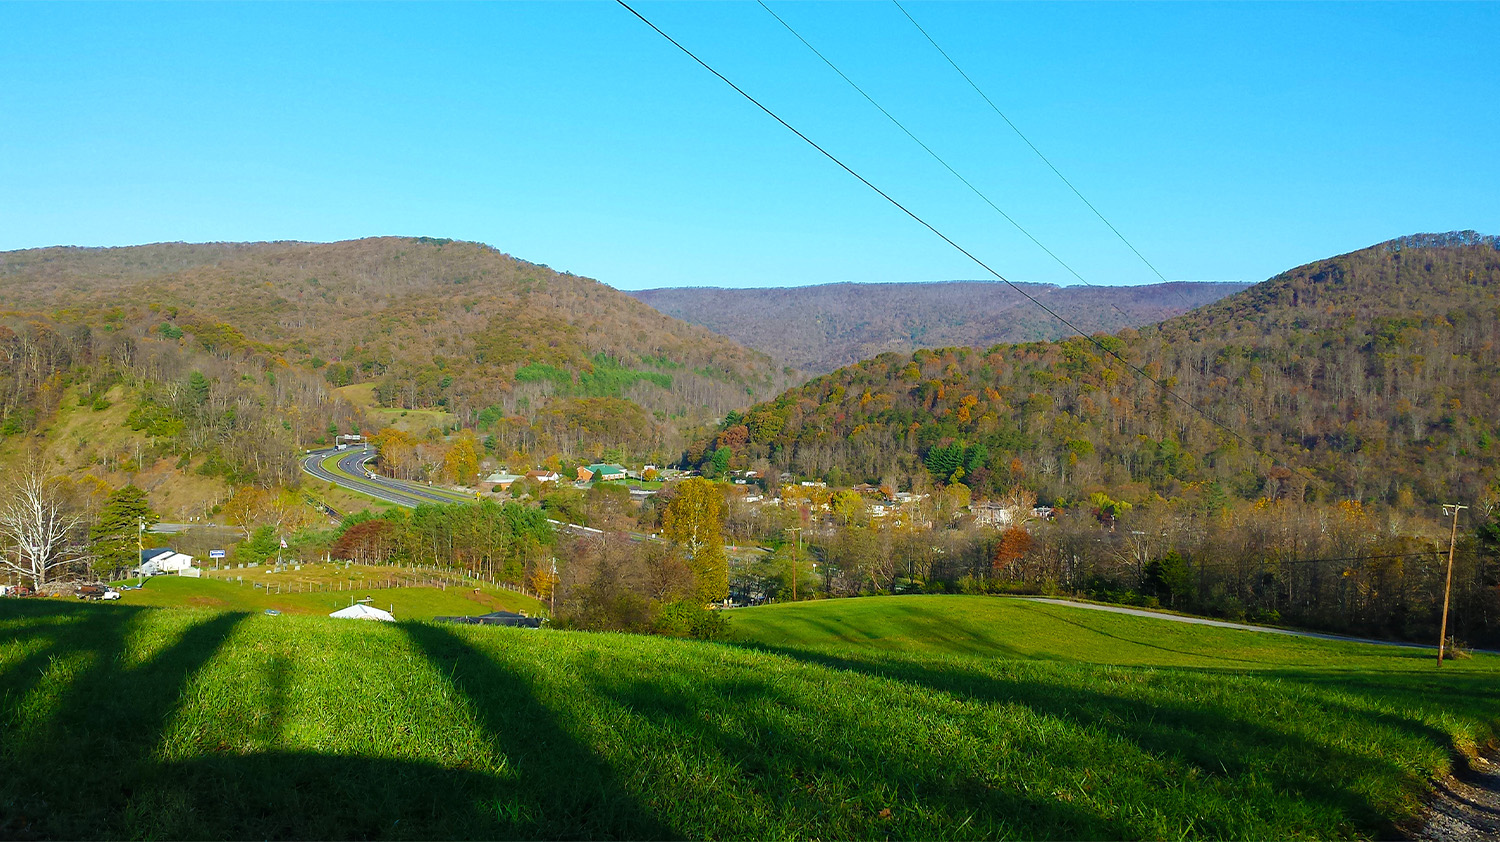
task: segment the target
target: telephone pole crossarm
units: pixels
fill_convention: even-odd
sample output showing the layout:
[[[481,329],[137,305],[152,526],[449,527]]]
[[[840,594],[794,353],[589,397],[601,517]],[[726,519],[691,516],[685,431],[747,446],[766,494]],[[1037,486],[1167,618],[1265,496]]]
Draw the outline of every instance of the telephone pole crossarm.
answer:
[[[1440,668],[1445,656],[1446,633],[1454,558],[1456,543],[1456,532],[1458,512],[1469,507],[1456,504],[1443,504],[1444,516],[1451,515],[1452,519],[1452,527],[1450,535],[1450,548],[1445,583],[1443,606],[1441,618],[1437,663]]]

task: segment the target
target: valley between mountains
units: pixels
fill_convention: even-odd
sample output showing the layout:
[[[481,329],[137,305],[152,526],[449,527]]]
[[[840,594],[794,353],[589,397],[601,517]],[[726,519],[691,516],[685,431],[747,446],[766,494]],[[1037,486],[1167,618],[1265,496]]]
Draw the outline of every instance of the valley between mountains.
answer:
[[[1026,287],[1089,329],[1080,337],[1046,324],[1007,288],[973,282],[627,293],[474,243],[430,238],[38,249],[0,254],[0,514],[7,598],[0,599],[0,756],[0,834],[8,837],[631,838],[705,837],[1378,838],[1484,830],[1483,785],[1500,715],[1493,689],[1500,638],[1500,237],[1456,232],[1407,236],[1291,269],[1256,285],[1180,284],[1133,289]],[[1411,644],[1397,647],[1257,633],[1246,625]],[[393,624],[317,617],[359,603],[394,615]],[[1227,621],[1231,628],[1162,621],[1161,613]],[[163,576],[147,560],[186,559]],[[1136,612],[1079,610],[1078,599]]]

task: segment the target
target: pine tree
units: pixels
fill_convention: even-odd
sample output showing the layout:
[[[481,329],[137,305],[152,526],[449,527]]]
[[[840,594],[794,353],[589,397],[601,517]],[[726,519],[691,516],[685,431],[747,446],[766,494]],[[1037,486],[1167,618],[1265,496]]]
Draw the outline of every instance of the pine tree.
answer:
[[[138,529],[151,527],[159,521],[159,516],[151,508],[144,491],[133,485],[127,485],[111,494],[100,513],[98,520],[89,533],[93,568],[100,576],[108,576],[118,570],[132,568],[140,563],[138,552]]]

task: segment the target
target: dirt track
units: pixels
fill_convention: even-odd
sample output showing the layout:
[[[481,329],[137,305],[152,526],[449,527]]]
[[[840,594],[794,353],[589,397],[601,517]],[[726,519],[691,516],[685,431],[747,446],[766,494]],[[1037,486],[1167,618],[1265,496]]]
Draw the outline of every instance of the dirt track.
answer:
[[[1500,842],[1500,764],[1494,751],[1472,761],[1469,766],[1435,785],[1435,793],[1424,815],[1422,828],[1413,835],[1414,839],[1432,842]]]

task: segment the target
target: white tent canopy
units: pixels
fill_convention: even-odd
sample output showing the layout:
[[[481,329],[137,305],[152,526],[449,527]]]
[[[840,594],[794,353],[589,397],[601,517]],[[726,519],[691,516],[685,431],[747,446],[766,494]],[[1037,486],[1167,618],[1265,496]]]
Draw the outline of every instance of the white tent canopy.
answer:
[[[394,616],[389,612],[363,604],[358,603],[331,613],[329,617],[340,618],[375,620],[390,622],[395,622]]]

